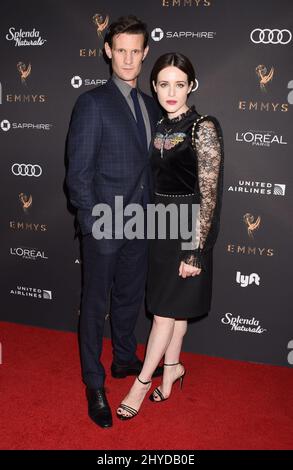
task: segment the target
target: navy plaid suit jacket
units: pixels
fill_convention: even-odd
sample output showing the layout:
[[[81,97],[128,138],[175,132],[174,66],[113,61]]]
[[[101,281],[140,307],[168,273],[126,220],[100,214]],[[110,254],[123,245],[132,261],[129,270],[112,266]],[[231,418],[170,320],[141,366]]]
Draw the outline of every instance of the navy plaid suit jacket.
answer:
[[[130,203],[142,203],[143,198],[148,199],[151,189],[149,159],[141,145],[135,119],[124,97],[111,78],[106,84],[91,90],[80,95],[75,104],[72,115],[68,134],[67,147],[68,167],[66,181],[69,192],[70,201],[77,210],[77,218],[82,234],[90,233],[96,217],[92,215],[92,209],[98,203],[107,203],[114,209],[114,199],[117,194],[124,197],[124,205]],[[141,92],[147,109],[151,126],[153,133],[160,114],[158,106],[152,98]]]

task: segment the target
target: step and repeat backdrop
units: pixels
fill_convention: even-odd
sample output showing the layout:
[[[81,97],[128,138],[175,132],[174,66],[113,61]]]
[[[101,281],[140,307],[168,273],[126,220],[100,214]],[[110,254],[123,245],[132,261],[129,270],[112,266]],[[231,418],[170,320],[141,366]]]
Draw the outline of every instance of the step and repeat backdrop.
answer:
[[[150,72],[156,58],[164,52],[178,51],[188,56],[195,66],[197,85],[189,100],[201,114],[212,114],[218,118],[223,128],[225,147],[225,174],[221,230],[215,250],[213,301],[210,315],[191,324],[183,346],[186,351],[256,362],[288,366],[293,366],[292,263],[292,182],[293,63],[292,59],[293,5],[291,0],[177,0],[120,1],[110,0],[16,1],[1,4],[0,26],[1,71],[0,75],[1,201],[1,320],[58,329],[75,331],[78,323],[81,289],[81,260],[78,239],[74,238],[74,215],[66,197],[65,179],[65,144],[72,108],[78,96],[90,88],[102,85],[109,77],[109,69],[103,58],[103,38],[108,23],[122,15],[135,14],[147,23],[150,31],[150,50],[139,82],[142,90],[150,94]],[[151,322],[142,308],[137,327],[138,340],[145,343]],[[110,335],[109,312],[105,312],[106,320],[105,335]]]

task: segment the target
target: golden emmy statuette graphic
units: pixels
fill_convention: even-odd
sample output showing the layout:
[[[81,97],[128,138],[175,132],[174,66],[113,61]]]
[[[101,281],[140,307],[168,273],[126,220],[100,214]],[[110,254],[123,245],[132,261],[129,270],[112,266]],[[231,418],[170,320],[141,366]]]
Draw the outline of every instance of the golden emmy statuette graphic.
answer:
[[[27,196],[26,194],[22,193],[19,194],[19,199],[22,205],[24,212],[27,212],[29,208],[32,204],[32,196]]]
[[[261,90],[265,92],[266,90],[266,85],[271,81],[272,81],[274,73],[274,68],[272,67],[268,73],[266,66],[262,65],[258,65],[255,70],[257,75],[258,76]]]
[[[259,228],[261,220],[260,216],[259,215],[255,221],[253,214],[247,213],[243,216],[243,220],[247,228],[248,234],[250,238],[254,238],[253,232]]]
[[[103,36],[103,32],[107,27],[109,23],[109,15],[104,16],[99,13],[96,13],[92,18],[93,23],[96,27],[96,31],[98,36],[99,52],[98,53],[100,57],[102,55],[103,45],[103,40],[104,40]]]
[[[26,65],[22,62],[18,62],[17,65],[17,69],[20,74],[22,84],[26,85],[26,81],[27,77],[31,74],[31,64],[29,64],[26,68]]]

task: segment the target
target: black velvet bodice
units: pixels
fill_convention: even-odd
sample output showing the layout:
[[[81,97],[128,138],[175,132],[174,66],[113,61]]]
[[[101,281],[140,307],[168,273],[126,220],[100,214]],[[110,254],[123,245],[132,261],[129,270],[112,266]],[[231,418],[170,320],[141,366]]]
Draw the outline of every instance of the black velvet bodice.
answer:
[[[212,116],[200,116],[192,106],[188,111],[173,119],[164,118],[159,121],[153,142],[150,162],[153,174],[155,193],[174,196],[186,194],[194,194],[194,202],[200,204],[200,238],[199,247],[192,252],[183,254],[181,259],[190,264],[202,267],[204,254],[213,247],[218,234],[223,187],[223,166],[224,152],[222,131],[219,122]]]
[[[187,112],[174,119],[163,118],[158,125],[153,144],[151,159],[151,165],[154,177],[155,187],[155,192],[167,194],[189,194],[198,192],[198,185],[196,157],[192,144],[192,128],[194,123],[200,116],[192,106]]]

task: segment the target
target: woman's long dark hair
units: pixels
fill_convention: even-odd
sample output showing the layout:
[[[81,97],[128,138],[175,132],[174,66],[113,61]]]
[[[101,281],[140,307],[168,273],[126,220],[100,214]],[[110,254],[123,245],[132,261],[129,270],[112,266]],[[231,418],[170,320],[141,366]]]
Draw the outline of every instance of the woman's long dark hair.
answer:
[[[164,54],[158,58],[153,67],[151,74],[151,82],[157,82],[157,78],[160,71],[167,67],[171,66],[175,66],[186,74],[188,78],[188,84],[195,81],[195,72],[193,66],[190,61],[187,57],[180,53],[173,52]]]

